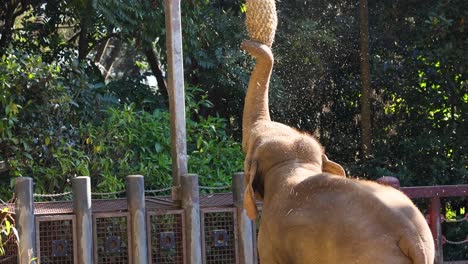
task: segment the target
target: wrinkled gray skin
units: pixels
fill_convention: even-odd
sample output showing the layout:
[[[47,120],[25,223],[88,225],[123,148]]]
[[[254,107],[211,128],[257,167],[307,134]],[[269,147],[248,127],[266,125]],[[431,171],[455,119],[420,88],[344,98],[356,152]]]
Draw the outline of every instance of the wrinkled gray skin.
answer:
[[[432,264],[434,260],[434,247],[432,235],[424,218],[411,201],[398,190],[371,182],[346,178],[340,166],[327,160],[324,155],[322,146],[311,136],[279,123],[270,121],[268,105],[268,89],[273,63],[273,56],[269,47],[254,41],[245,41],[241,46],[256,59],[256,65],[252,73],[246,97],[243,118],[243,137],[242,146],[246,156],[244,167],[246,189],[244,206],[250,219],[254,219],[257,214],[254,195],[263,200],[262,215],[259,233],[258,245],[261,264],[289,264],[312,263],[322,264],[331,263],[341,264],[352,263],[377,264]]]

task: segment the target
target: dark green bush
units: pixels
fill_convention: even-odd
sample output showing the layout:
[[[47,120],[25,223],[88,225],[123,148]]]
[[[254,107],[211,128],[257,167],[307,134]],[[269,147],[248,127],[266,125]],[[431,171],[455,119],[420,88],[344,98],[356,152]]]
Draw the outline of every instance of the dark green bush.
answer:
[[[1,87],[0,91],[2,118],[0,122],[1,146],[0,161],[5,161],[9,170],[1,174],[3,183],[17,176],[29,176],[34,178],[36,191],[42,193],[62,192],[69,189],[71,178],[81,175],[91,175],[93,187],[102,192],[109,192],[124,189],[125,175],[141,174],[146,176],[147,188],[169,187],[172,181],[171,173],[172,167],[170,145],[169,114],[167,110],[157,108],[157,104],[152,106],[153,112],[144,111],[142,105],[130,104],[119,105],[118,85],[112,84],[108,86],[98,83],[93,83],[86,73],[85,68],[78,65],[74,68],[62,72],[59,65],[44,64],[39,56],[13,55],[3,57],[0,66]],[[226,132],[226,120],[218,117],[203,117],[198,115],[201,108],[210,107],[210,103],[200,89],[189,88],[187,92],[187,133],[189,172],[199,174],[201,185],[229,185],[232,173],[241,170],[243,158],[240,147]],[[1,197],[7,199],[11,194],[11,185],[6,184],[1,187]]]

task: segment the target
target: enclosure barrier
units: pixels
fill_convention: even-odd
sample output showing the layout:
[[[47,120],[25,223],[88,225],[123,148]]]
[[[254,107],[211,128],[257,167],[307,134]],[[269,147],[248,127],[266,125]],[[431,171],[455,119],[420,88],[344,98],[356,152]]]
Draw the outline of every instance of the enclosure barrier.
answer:
[[[0,257],[0,263],[29,263],[32,258],[37,257],[37,263],[135,263],[253,263],[253,249],[252,223],[242,209],[243,173],[238,173],[233,176],[232,193],[200,196],[199,189],[227,189],[223,187],[214,188],[198,186],[198,175],[188,174],[181,176],[181,203],[174,202],[169,196],[153,196],[145,197],[145,193],[170,190],[168,189],[145,191],[143,176],[133,175],[126,178],[126,190],[115,193],[126,193],[126,199],[91,199],[92,196],[113,194],[111,193],[91,193],[90,177],[77,177],[72,180],[72,192],[61,195],[72,195],[74,201],[44,202],[33,202],[34,197],[58,197],[60,194],[44,195],[33,195],[33,183],[31,178],[18,178],[16,184],[16,204],[10,204],[10,208],[16,208],[15,216],[21,242],[17,248],[11,242],[6,248],[8,256]]]
[[[21,242],[17,248],[12,240],[6,247],[7,256],[0,257],[0,263],[27,263],[36,256],[38,263],[173,263],[259,263],[256,249],[256,239],[261,212],[261,204],[259,204],[259,217],[255,223],[249,220],[243,209],[243,173],[233,174],[232,192],[210,195],[200,195],[198,190],[209,187],[198,186],[198,175],[188,174],[181,177],[182,204],[175,202],[168,196],[149,196],[145,197],[145,193],[153,193],[167,189],[144,191],[144,176],[127,176],[126,189],[117,193],[126,193],[127,199],[91,199],[92,195],[108,195],[104,193],[91,193],[89,177],[76,177],[72,183],[73,201],[45,202],[33,202],[32,178],[17,178],[15,188],[16,204],[10,204],[10,211],[15,212],[16,222]],[[468,221],[468,214],[462,220],[446,219],[441,213],[441,198],[450,197],[468,197],[468,185],[421,187],[400,187],[397,178],[383,177],[378,182],[398,188],[414,200],[420,198],[429,200],[427,219],[436,243],[436,264],[467,264],[468,260],[452,262],[443,262],[443,244],[463,245],[468,242],[468,238],[460,241],[449,241],[442,233],[443,223]]]

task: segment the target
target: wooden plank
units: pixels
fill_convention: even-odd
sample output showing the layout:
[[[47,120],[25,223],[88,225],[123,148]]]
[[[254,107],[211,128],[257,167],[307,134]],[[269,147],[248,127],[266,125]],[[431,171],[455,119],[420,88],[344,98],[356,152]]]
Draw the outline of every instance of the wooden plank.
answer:
[[[194,174],[186,174],[181,177],[182,191],[183,189],[181,204],[185,212],[185,239],[187,253],[186,258],[186,263],[193,264],[202,263],[202,250],[201,246],[202,244],[200,218],[200,205],[198,176]]]
[[[15,213],[15,217],[18,233],[19,241],[21,241],[18,246],[18,263],[23,264],[30,264],[30,258],[36,257],[37,255],[35,240],[36,233],[34,217],[34,209],[33,186],[33,179],[29,177],[20,177],[15,179],[15,194],[16,198]]]
[[[233,196],[233,202],[235,207],[236,207],[238,223],[237,230],[238,230],[237,237],[237,243],[239,247],[238,253],[239,255],[240,263],[255,263],[255,259],[254,248],[255,250],[254,244],[253,221],[249,219],[246,213],[243,205],[244,195],[244,173],[235,173],[233,176],[232,186]]]
[[[147,240],[146,217],[145,195],[144,178],[142,175],[130,175],[126,177],[128,209],[130,216],[130,222],[131,230],[129,239],[133,254],[133,264],[148,264],[148,249]]]
[[[167,81],[168,87],[170,115],[172,154],[172,166],[173,182],[172,199],[177,201],[181,200],[180,189],[180,177],[187,173],[186,127],[185,112],[184,78],[183,65],[182,38],[180,0],[164,0],[165,10],[166,38],[168,69],[168,77]]]
[[[72,178],[73,202],[73,208],[76,219],[76,230],[77,250],[76,254],[78,257],[78,264],[94,264],[93,253],[93,243],[92,214],[91,185],[90,178],[86,176]]]

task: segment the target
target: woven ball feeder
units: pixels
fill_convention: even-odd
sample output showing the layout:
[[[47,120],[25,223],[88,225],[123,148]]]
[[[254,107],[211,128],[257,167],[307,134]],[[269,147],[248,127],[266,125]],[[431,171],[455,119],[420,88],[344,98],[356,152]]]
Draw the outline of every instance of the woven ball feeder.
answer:
[[[261,43],[271,47],[273,43],[276,29],[277,25],[277,15],[276,11],[275,0],[246,0],[246,26],[249,37],[253,40]]]

